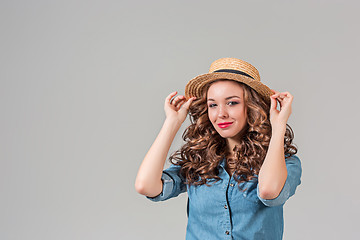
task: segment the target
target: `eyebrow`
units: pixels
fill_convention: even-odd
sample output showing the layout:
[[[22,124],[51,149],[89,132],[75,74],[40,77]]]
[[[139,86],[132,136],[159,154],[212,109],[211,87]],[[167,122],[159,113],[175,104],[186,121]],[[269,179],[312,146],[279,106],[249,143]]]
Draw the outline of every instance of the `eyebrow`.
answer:
[[[230,96],[224,99],[227,100],[233,98],[238,98],[242,99],[238,96]],[[210,98],[206,101],[215,101],[215,100]]]

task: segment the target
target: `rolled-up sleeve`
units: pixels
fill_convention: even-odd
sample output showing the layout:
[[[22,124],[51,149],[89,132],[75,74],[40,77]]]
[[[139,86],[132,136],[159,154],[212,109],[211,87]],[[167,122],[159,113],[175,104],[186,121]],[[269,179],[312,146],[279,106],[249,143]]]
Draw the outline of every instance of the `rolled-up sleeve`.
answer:
[[[146,198],[150,199],[150,200],[155,202],[162,201],[178,196],[181,193],[185,192],[187,188],[182,177],[179,172],[181,167],[177,165],[172,164],[170,167],[164,170],[163,171],[161,179],[163,183],[163,187],[162,191],[159,195],[154,197],[150,197],[146,196]]]
[[[287,170],[287,178],[282,190],[281,191],[277,197],[273,199],[264,199],[260,197],[259,192],[259,184],[257,187],[257,194],[258,198],[262,201],[264,205],[271,207],[274,206],[278,206],[284,204],[290,197],[294,195],[296,190],[297,186],[301,184],[301,179],[302,171],[301,162],[299,158],[295,155],[292,156],[285,159]]]

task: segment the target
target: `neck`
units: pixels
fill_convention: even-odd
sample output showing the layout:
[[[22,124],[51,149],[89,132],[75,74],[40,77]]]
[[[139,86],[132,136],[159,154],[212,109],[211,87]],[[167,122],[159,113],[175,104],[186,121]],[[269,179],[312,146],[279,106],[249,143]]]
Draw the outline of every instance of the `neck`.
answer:
[[[228,138],[227,141],[227,143],[228,151],[231,157],[234,156],[234,152],[233,149],[234,149],[236,145],[240,145],[240,141],[237,141],[233,139]]]
[[[230,156],[234,156],[234,152],[233,149],[234,149],[236,145],[240,145],[240,139],[242,139],[242,138],[245,133],[246,129],[243,129],[242,131],[238,133],[239,134],[235,136],[230,138],[226,138],[227,144],[228,149]]]

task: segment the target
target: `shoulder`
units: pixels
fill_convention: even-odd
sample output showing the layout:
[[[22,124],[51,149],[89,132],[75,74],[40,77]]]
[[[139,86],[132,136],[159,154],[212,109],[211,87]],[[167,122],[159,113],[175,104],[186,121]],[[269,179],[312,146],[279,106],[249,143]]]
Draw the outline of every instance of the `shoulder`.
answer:
[[[285,160],[288,165],[289,162],[289,164],[293,163],[291,164],[296,164],[301,165],[301,161],[299,157],[295,154],[290,156],[289,154],[285,154]]]
[[[285,161],[288,172],[288,177],[294,178],[297,179],[297,184],[300,184],[300,180],[302,173],[302,166],[300,158],[296,155],[291,155],[293,156],[289,156],[285,157]]]

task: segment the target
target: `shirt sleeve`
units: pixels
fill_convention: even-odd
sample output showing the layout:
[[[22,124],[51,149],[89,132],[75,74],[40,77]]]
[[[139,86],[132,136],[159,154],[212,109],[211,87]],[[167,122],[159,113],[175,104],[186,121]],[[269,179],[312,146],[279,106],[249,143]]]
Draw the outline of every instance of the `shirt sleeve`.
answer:
[[[150,199],[150,200],[155,202],[162,201],[178,196],[181,193],[185,192],[187,188],[185,186],[183,177],[179,173],[181,166],[172,164],[170,167],[163,171],[161,179],[163,183],[163,187],[162,191],[159,195],[154,197],[150,197],[146,196],[146,198]]]
[[[257,195],[259,199],[263,202],[263,204],[270,207],[282,205],[292,196],[294,195],[296,190],[297,186],[301,184],[301,180],[302,170],[300,159],[295,155],[292,156],[285,159],[287,170],[287,178],[282,190],[281,191],[277,197],[273,199],[264,199],[260,197],[259,192],[259,184],[257,187]]]

